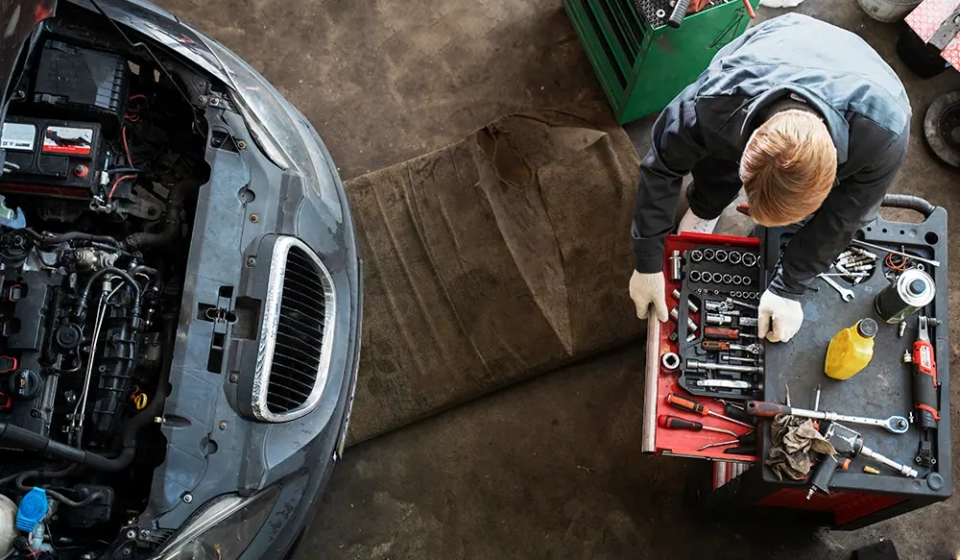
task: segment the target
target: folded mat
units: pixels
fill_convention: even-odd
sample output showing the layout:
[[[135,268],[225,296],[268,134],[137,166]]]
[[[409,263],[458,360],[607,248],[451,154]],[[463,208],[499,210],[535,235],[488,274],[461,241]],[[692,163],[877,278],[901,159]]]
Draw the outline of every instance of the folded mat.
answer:
[[[351,442],[357,442],[394,429],[567,362],[638,337],[641,330],[626,288],[632,268],[629,231],[640,161],[627,135],[613,120],[607,107],[599,104],[559,110],[544,110],[505,116],[446,148],[350,181],[346,184],[364,265],[364,323],[359,380],[351,428]]]

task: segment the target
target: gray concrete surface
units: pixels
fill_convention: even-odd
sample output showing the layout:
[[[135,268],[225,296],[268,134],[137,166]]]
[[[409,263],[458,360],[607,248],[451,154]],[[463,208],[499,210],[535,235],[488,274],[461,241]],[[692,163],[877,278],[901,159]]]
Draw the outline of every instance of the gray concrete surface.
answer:
[[[853,533],[777,528],[773,522],[736,525],[699,521],[694,510],[682,498],[685,481],[703,465],[678,459],[643,457],[639,452],[642,350],[626,349],[545,376],[352,448],[332,479],[323,510],[306,537],[296,558],[743,558],[847,558],[851,550],[886,537],[895,541],[902,558],[958,558],[960,503],[957,499]],[[443,146],[506,112],[600,98],[601,93],[575,35],[557,0],[375,0],[354,3],[343,0],[163,0],[157,2],[218,38],[257,67],[310,118],[323,135],[347,179]],[[894,56],[894,41],[899,28],[876,23],[864,16],[852,0],[807,0],[799,10],[857,32],[889,60],[906,82],[915,112],[910,154],[894,190],[923,196],[956,214],[960,211],[959,174],[934,162],[922,140],[922,112],[937,94],[960,87],[960,79],[953,71],[927,82],[912,78]],[[627,127],[639,150],[644,151],[651,118]],[[950,280],[951,304],[956,303],[960,270]],[[949,359],[956,372],[958,345],[954,344]],[[951,250],[950,260],[960,263],[960,244]],[[960,404],[960,384],[954,384],[952,399]],[[950,328],[959,333],[960,318],[954,316]],[[950,419],[960,420],[956,405]],[[778,12],[761,10],[761,18]]]

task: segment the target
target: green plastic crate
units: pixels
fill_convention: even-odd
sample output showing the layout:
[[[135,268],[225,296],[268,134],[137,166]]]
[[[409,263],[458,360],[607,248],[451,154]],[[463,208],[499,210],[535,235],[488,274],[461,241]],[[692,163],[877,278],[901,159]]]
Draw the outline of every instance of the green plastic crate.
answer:
[[[687,16],[679,28],[674,29],[641,13],[631,0],[561,0],[569,16],[611,104],[617,121],[622,124],[661,110],[685,87],[694,81],[707,66],[718,50],[743,33],[751,21],[741,0],[733,0]],[[755,8],[760,0],[750,0]]]

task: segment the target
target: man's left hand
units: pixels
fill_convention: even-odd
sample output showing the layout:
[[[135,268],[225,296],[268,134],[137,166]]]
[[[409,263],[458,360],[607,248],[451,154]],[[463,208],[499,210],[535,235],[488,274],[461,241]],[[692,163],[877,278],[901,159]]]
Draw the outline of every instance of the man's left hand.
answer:
[[[758,309],[758,336],[772,342],[788,342],[799,330],[803,321],[803,312],[800,302],[782,297],[767,289],[760,298]]]

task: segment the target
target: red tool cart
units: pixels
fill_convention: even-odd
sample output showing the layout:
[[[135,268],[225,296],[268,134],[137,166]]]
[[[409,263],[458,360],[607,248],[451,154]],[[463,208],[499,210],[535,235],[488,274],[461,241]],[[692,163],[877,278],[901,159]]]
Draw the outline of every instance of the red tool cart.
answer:
[[[827,277],[854,295],[848,302],[823,278],[801,300],[805,317],[803,329],[786,345],[753,340],[757,298],[771,278],[781,252],[792,232],[788,228],[758,229],[758,238],[693,235],[668,236],[664,258],[668,307],[677,309],[668,323],[652,324],[648,330],[643,452],[713,460],[712,476],[704,476],[700,497],[704,511],[730,516],[732,511],[772,509],[838,529],[856,529],[947,499],[952,493],[949,406],[949,357],[946,211],[914,197],[888,196],[883,205],[919,210],[926,219],[920,224],[891,222],[880,219],[863,228],[856,238],[862,250],[876,257],[876,267],[854,278]],[[844,470],[830,470],[829,493],[810,491],[811,481],[779,480],[764,462],[772,446],[769,420],[759,421],[754,436],[740,423],[745,416],[736,410],[753,400],[783,404],[790,397],[793,407],[856,417],[858,422],[820,420],[821,432],[827,432],[833,423],[860,436]],[[827,345],[838,332],[870,317],[878,324],[873,359],[865,369],[843,382],[823,374]],[[937,290],[933,301],[905,319],[905,327],[885,322],[876,309],[876,298],[907,268],[926,273]],[[912,354],[920,334],[920,317],[928,317],[925,325],[937,367],[934,375],[916,377],[921,368],[903,361],[904,352]],[[918,406],[914,378],[930,383],[930,405]],[[910,418],[903,426],[863,425],[863,420],[895,418]],[[684,400],[692,400],[713,412],[690,411]],[[743,267],[743,255],[756,255],[755,267]],[[928,430],[923,422],[938,413],[940,419]],[[752,344],[762,345],[762,358],[748,350]],[[719,302],[738,301],[713,314]],[[751,274],[757,282],[743,283]],[[724,262],[716,263],[719,249]],[[878,463],[878,455],[891,461]],[[884,249],[909,255],[905,258]]]

